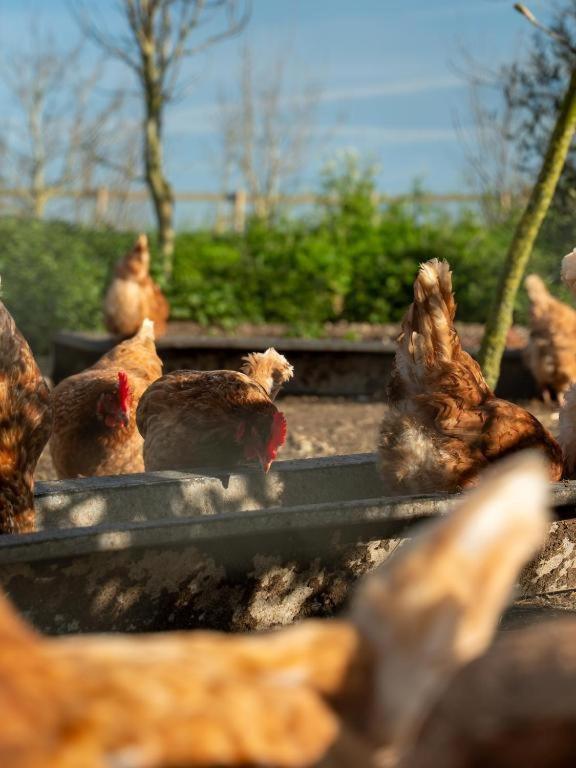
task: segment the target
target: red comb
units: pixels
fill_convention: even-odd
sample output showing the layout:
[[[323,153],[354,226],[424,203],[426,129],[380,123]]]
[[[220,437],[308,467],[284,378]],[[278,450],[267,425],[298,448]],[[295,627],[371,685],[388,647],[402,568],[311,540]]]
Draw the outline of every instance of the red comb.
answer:
[[[119,371],[118,374],[119,387],[118,392],[121,409],[126,413],[128,412],[130,404],[131,396],[127,373],[123,371]]]
[[[287,431],[287,422],[283,413],[276,411],[273,416],[272,428],[269,442],[267,447],[267,451],[269,458],[275,458],[278,448],[283,445],[286,439]]]

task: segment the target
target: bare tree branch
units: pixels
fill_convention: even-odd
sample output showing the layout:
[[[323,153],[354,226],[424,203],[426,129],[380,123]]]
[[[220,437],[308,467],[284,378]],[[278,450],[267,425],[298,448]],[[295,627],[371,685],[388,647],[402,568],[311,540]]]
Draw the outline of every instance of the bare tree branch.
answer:
[[[143,157],[144,173],[154,207],[166,276],[171,274],[174,240],[174,195],[164,167],[163,152],[163,130],[166,107],[176,99],[184,61],[206,50],[213,45],[242,31],[251,15],[251,0],[117,0],[118,24],[124,28],[125,34],[120,36],[105,28],[94,9],[89,10],[87,0],[76,0],[76,18],[87,36],[104,51],[127,65],[136,76],[143,107]],[[202,37],[199,31],[203,24],[214,24],[223,16],[221,27]]]
[[[275,67],[264,73],[255,71],[250,50],[244,49],[241,60],[238,96],[234,99],[221,96],[218,113],[218,129],[224,166],[223,170],[227,182],[233,172],[248,192],[257,215],[268,219],[277,209],[279,197],[285,186],[302,169],[311,140],[313,122],[319,95],[317,88],[309,87],[295,95],[286,93],[283,60],[279,58]]]
[[[105,97],[96,98],[97,87],[102,78],[103,69],[100,63],[88,71],[83,64],[81,43],[67,49],[59,48],[48,35],[39,33],[32,23],[28,41],[21,41],[18,52],[7,57],[0,70],[0,75],[12,95],[16,116],[16,129],[6,133],[7,159],[7,173],[13,185],[27,190],[27,211],[41,217],[48,201],[58,193],[100,173],[105,168],[99,159],[105,154],[112,160],[127,157],[129,147],[123,145],[121,128],[123,97],[121,93],[115,92]],[[109,181],[128,181],[128,169],[126,165],[121,173],[119,169]]]

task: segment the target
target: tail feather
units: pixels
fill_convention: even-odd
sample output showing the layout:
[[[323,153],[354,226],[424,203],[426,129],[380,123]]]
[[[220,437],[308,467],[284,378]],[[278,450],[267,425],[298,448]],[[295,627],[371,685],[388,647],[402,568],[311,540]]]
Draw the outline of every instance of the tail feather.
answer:
[[[524,285],[531,303],[539,305],[545,305],[549,303],[551,296],[544,282],[540,276],[535,274],[530,274],[525,278]]]
[[[141,326],[135,337],[139,338],[140,340],[147,339],[154,341],[155,339],[154,321],[146,317],[143,321]]]
[[[576,295],[576,249],[575,249],[563,258],[561,270],[561,275],[564,282],[574,295]]]
[[[484,473],[478,487],[460,499],[450,514],[430,524],[386,562],[364,579],[353,600],[352,609],[353,618],[376,661],[375,704],[371,725],[374,737],[379,743],[405,742],[458,669],[483,652],[491,640],[521,568],[543,543],[548,527],[548,472],[543,458],[535,452],[524,452],[503,460]]]
[[[115,272],[115,276],[121,279],[133,279],[141,274],[142,270],[146,275],[149,271],[150,257],[148,239],[146,234],[140,234],[132,247],[117,263]]]
[[[153,321],[147,318],[143,322],[138,332],[133,336],[117,345],[104,355],[93,365],[91,369],[104,369],[110,366],[129,370],[135,368],[141,369],[149,367],[155,374],[151,380],[160,376],[162,365],[156,353],[154,325]]]
[[[143,256],[149,256],[149,245],[147,235],[142,232],[137,238],[131,250],[125,255],[124,259],[129,260],[132,258],[139,258]]]
[[[421,265],[414,286],[414,300],[403,321],[402,332],[396,358],[397,368],[402,378],[413,379],[415,373],[424,373],[441,361],[453,360],[461,351],[460,341],[454,325],[456,306],[452,289],[452,278],[449,263],[434,259]]]

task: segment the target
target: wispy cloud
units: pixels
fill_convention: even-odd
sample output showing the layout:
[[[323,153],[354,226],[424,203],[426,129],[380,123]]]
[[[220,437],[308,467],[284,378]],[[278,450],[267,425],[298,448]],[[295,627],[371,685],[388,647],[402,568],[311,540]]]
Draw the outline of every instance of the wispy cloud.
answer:
[[[453,128],[414,127],[388,128],[375,125],[345,125],[333,127],[324,127],[317,130],[319,134],[333,138],[343,138],[377,142],[381,144],[393,144],[397,145],[452,142],[457,138]]]
[[[380,97],[399,95],[408,95],[434,91],[460,88],[464,87],[463,81],[454,76],[444,76],[446,77],[426,78],[403,81],[362,85],[343,88],[328,89],[320,93],[320,101],[328,103],[361,100],[368,100]]]
[[[418,94],[440,90],[446,90],[464,87],[462,81],[453,75],[444,77],[426,78],[396,82],[364,84],[342,88],[329,88],[319,92],[317,100],[321,103],[333,103],[366,100],[389,96]],[[215,124],[224,107],[214,102],[194,106],[180,107],[168,115],[168,124],[170,132],[176,133],[203,134],[214,129]],[[286,106],[290,106],[291,101],[289,97],[285,99]]]
[[[395,145],[409,145],[454,142],[456,138],[455,128],[418,127],[407,127],[389,128],[374,124],[340,125],[324,125],[312,127],[312,133],[324,142],[336,142],[340,139],[345,139],[349,141],[367,142]],[[210,121],[194,120],[188,120],[183,115],[175,121],[170,121],[168,125],[168,136],[170,140],[185,139],[190,136],[205,136],[214,134],[214,126]]]

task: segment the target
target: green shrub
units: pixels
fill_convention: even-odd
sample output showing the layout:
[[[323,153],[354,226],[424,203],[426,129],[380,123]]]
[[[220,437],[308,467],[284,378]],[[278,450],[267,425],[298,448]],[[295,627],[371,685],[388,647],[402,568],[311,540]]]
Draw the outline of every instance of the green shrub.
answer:
[[[252,219],[243,235],[215,235],[207,230],[177,235],[173,279],[166,289],[172,308],[172,317],[231,328],[240,322],[284,322],[296,333],[317,335],[326,321],[389,322],[400,320],[412,298],[413,279],[420,263],[432,258],[447,259],[453,268],[459,320],[482,322],[489,308],[514,222],[488,230],[473,212],[448,213],[423,203],[417,191],[407,202],[380,208],[374,202],[374,176],[371,168],[359,168],[348,161],[324,173],[321,191],[325,200],[308,216],[278,218],[272,226]],[[114,263],[131,245],[135,234],[83,228],[57,222],[0,218],[0,270],[3,298],[36,352],[47,353],[54,335],[60,329],[98,329],[102,327],[101,301]],[[530,267],[554,283],[554,291],[564,296],[559,281],[559,257],[573,245],[552,243],[542,238]],[[526,320],[526,299],[522,290],[518,302],[517,320]],[[152,241],[153,271],[160,265]]]
[[[0,218],[0,273],[2,281],[2,298],[14,316],[20,329],[37,352],[44,353],[49,350],[53,334],[61,328],[92,329],[100,327],[102,293],[113,262],[131,240],[130,235],[84,230],[59,222],[44,222],[11,218]]]

